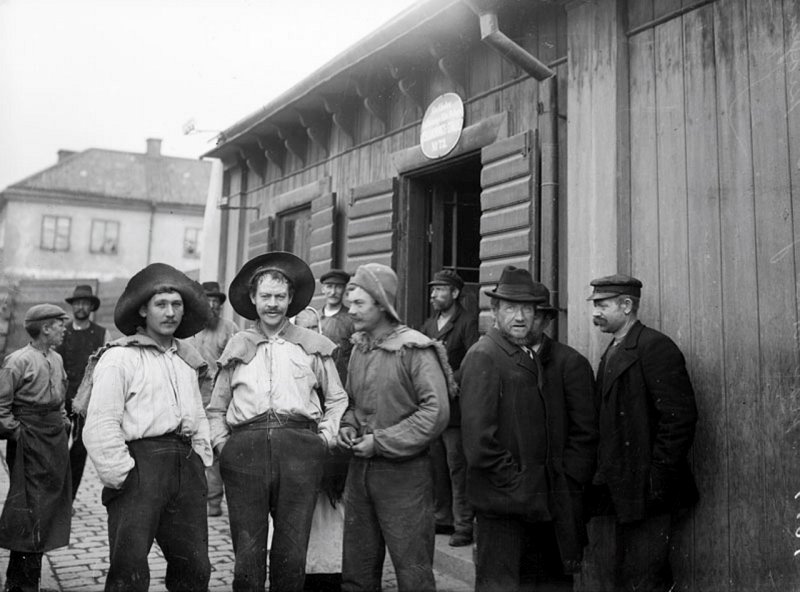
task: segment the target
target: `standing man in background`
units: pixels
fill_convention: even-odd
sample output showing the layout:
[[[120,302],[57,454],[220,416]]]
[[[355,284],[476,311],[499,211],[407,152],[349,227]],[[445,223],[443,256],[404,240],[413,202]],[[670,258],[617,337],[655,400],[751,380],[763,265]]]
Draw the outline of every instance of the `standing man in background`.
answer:
[[[450,546],[465,546],[473,543],[473,525],[474,513],[466,499],[466,463],[462,445],[460,397],[450,400],[450,417],[447,427],[440,437],[431,445],[431,455],[434,468],[435,509],[437,529],[449,523],[451,518],[453,532],[449,541]],[[443,343],[446,350],[448,361],[453,372],[456,384],[460,385],[462,361],[467,351],[478,339],[478,327],[477,316],[465,310],[459,301],[464,285],[462,278],[454,270],[443,270],[435,273],[433,281],[429,282],[430,290],[430,300],[434,313],[423,325],[422,333]]]
[[[206,296],[211,313],[211,317],[204,329],[187,340],[198,350],[208,365],[208,373],[207,378],[201,382],[200,388],[204,408],[208,406],[211,399],[213,384],[217,370],[217,362],[231,337],[239,331],[237,325],[231,321],[221,317],[221,309],[226,300],[226,296],[221,290],[218,282],[213,281],[201,283]],[[207,510],[208,516],[214,517],[222,515],[221,504],[224,492],[224,488],[217,456],[215,455],[213,465],[206,468],[206,475],[208,487],[208,495]]]
[[[353,321],[350,317],[347,309],[343,303],[345,288],[350,278],[350,274],[340,269],[331,269],[320,278],[323,293],[326,299],[326,303],[320,312],[322,334],[333,342],[337,347],[334,358],[341,382],[345,384],[349,360],[352,347],[350,338],[354,331]]]
[[[394,565],[400,592],[422,592],[436,589],[432,567],[434,550],[433,479],[428,452],[430,444],[446,427],[449,413],[448,388],[455,389],[442,345],[402,324],[395,308],[398,276],[387,265],[368,263],[358,268],[348,287],[349,311],[357,331],[353,338],[354,348],[348,371],[347,386],[350,402],[339,433],[339,445],[353,454],[345,487],[345,515],[342,589],[350,592],[380,589],[382,569],[387,546]]]
[[[587,299],[593,303],[592,319],[595,326],[614,337],[601,359],[597,374],[596,393],[600,407],[600,434],[598,468],[594,480],[595,504],[599,513],[612,515],[616,542],[613,590],[643,592],[664,592],[673,588],[674,580],[669,559],[671,539],[677,519],[698,500],[698,493],[687,459],[693,441],[697,416],[695,397],[683,354],[669,337],[642,324],[638,319],[642,282],[634,277],[618,274],[592,280],[593,294]],[[600,545],[607,546],[611,541],[599,541]]]
[[[73,320],[67,323],[63,342],[55,349],[62,357],[68,380],[66,396],[66,410],[71,422],[71,431],[70,462],[72,474],[71,492],[74,503],[84,470],[87,454],[82,438],[84,416],[72,410],[72,403],[84,376],[89,357],[103,345],[109,341],[109,333],[106,329],[90,320],[90,315],[99,309],[100,299],[93,294],[91,285],[78,285],[70,298],[64,300],[72,306]]]
[[[72,500],[68,443],[69,420],[65,409],[66,375],[59,354],[51,350],[62,342],[68,316],[60,307],[50,304],[32,306],[25,314],[24,326],[31,338],[31,343],[7,356],[0,370],[0,438],[7,439],[6,457],[10,474],[10,486],[0,519],[0,546],[10,550],[5,589],[9,592],[38,592],[43,552],[69,545]]]

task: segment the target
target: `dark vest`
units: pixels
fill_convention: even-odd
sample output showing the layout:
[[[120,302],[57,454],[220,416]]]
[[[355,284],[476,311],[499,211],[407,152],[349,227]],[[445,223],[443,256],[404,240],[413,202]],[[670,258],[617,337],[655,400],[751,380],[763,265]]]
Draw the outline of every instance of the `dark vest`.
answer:
[[[55,350],[62,356],[65,370],[68,378],[67,400],[69,401],[73,398],[84,375],[89,356],[102,346],[105,333],[105,328],[90,321],[90,326],[83,330],[75,330],[72,323],[68,323],[62,345]]]

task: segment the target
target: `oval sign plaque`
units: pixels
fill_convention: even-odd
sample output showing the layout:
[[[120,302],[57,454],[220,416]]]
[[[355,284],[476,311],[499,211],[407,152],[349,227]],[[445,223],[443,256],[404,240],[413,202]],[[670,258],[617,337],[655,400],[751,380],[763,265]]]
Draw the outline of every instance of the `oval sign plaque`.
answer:
[[[427,108],[422,121],[420,137],[420,146],[423,153],[429,159],[441,158],[451,152],[459,141],[463,127],[464,119],[464,103],[457,93],[446,93],[436,98]]]

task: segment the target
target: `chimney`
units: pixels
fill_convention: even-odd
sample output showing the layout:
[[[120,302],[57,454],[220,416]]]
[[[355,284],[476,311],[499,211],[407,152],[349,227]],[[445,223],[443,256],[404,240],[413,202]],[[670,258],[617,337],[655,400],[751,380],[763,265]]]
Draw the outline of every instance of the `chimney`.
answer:
[[[76,153],[76,151],[61,149],[57,151],[58,163],[62,162],[63,160],[72,155]]]
[[[146,141],[147,146],[146,155],[153,157],[161,157],[161,147],[162,139],[158,138],[148,138]]]

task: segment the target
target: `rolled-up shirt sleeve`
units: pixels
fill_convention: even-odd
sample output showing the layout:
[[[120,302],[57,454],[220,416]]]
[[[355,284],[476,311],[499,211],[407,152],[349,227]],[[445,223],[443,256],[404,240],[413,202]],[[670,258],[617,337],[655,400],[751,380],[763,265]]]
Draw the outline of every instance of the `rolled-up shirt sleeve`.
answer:
[[[122,422],[127,391],[125,369],[116,364],[104,364],[102,358],[94,371],[92,393],[88,408],[86,421],[83,433],[83,440],[88,454],[95,466],[101,481],[105,486],[117,489],[121,488],[128,474],[135,464],[128,450],[122,427]]]
[[[319,425],[319,431],[324,437],[330,449],[335,445],[341,419],[348,406],[348,397],[342,385],[333,357],[324,357],[321,362],[317,364],[317,378],[323,389],[325,404],[325,411]]]

